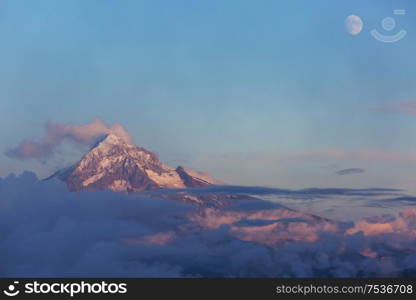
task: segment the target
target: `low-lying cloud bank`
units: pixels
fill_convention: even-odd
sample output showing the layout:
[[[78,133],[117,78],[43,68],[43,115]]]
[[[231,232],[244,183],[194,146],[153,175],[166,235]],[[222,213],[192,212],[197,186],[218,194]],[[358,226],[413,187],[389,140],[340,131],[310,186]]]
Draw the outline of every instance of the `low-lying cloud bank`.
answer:
[[[69,193],[63,183],[55,181],[38,181],[34,173],[25,173],[18,177],[10,176],[0,180],[0,276],[100,276],[165,277],[194,276],[274,276],[416,276],[416,210],[409,210],[396,217],[381,217],[363,220],[355,223],[338,223],[322,218],[295,211],[273,203],[251,198],[240,198],[224,208],[203,207],[142,195],[131,196],[110,192],[97,192]],[[362,190],[353,194],[378,192],[395,193],[390,190],[377,191]],[[254,195],[257,188],[247,188]]]
[[[212,186],[196,189],[186,189],[156,190],[146,193],[152,195],[164,194],[167,192],[175,194],[187,193],[197,196],[207,194],[225,195],[232,194],[239,194],[261,196],[269,196],[271,195],[295,199],[299,198],[314,199],[342,196],[353,197],[364,197],[369,199],[379,197],[409,197],[404,195],[402,189],[387,188],[367,188],[361,189],[339,188],[309,188],[297,190],[267,187],[253,186],[235,186],[227,185],[223,186],[217,185],[219,186]]]

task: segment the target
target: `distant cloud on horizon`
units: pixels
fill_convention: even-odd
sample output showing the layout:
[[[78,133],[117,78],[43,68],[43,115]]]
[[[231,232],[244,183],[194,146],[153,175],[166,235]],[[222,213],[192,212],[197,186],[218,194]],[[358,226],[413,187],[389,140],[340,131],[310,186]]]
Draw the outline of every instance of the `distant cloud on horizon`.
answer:
[[[335,173],[338,175],[347,175],[356,174],[360,174],[365,172],[365,169],[359,168],[347,168],[349,169],[344,169],[336,171]]]

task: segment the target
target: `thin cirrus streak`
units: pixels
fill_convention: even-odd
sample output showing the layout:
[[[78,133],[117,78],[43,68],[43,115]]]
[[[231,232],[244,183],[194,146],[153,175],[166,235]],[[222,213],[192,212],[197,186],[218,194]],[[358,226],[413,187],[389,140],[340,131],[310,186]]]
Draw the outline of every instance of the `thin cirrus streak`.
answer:
[[[208,157],[217,160],[225,159],[227,160],[231,158],[236,159],[240,159],[257,163],[268,163],[277,160],[342,160],[373,161],[403,163],[416,163],[416,152],[391,152],[374,149],[365,149],[353,151],[349,151],[335,148],[336,149],[326,149],[318,151],[292,152],[278,152],[254,153],[243,155],[235,153],[233,154],[214,155],[214,157]]]
[[[394,113],[412,115],[416,115],[416,100],[408,99],[406,100],[401,100],[381,105],[373,106],[369,108],[372,110],[381,111],[389,113]]]

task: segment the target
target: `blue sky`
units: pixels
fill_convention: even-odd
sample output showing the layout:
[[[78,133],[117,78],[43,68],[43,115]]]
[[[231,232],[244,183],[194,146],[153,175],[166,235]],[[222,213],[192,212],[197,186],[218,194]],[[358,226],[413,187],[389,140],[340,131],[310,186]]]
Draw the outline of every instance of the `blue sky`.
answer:
[[[48,120],[65,123],[86,123],[98,117],[109,124],[118,122],[127,128],[138,144],[158,153],[163,161],[172,165],[181,164],[205,171],[229,183],[292,187],[329,186],[355,187],[372,186],[404,187],[411,190],[416,180],[416,140],[413,135],[416,127],[416,117],[402,103],[416,103],[416,22],[414,1],[323,1],[80,1],[4,1],[0,1],[0,34],[2,38],[0,78],[0,149],[2,153],[25,139],[40,139],[44,131],[44,125]],[[76,160],[81,152],[67,145],[47,163],[15,160],[0,154],[0,176],[29,169],[43,176]],[[368,32],[375,28],[382,31],[380,22],[397,8],[406,9],[406,16],[395,16],[398,29],[405,29],[409,32],[402,41],[391,44],[377,42]],[[345,31],[344,19],[351,14],[359,15],[365,23],[362,33],[353,37]],[[336,175],[336,170],[361,167],[366,172],[342,176]]]

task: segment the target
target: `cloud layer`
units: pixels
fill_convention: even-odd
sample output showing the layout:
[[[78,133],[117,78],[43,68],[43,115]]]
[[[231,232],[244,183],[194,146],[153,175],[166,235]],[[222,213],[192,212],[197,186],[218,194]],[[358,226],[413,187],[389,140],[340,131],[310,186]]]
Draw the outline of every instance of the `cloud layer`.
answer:
[[[23,141],[16,147],[6,152],[9,157],[20,159],[26,159],[30,158],[35,159],[45,159],[52,155],[59,145],[60,145],[65,141],[69,141],[77,144],[91,146],[100,138],[105,135],[112,133],[122,138],[129,143],[133,142],[132,138],[122,125],[117,123],[111,126],[107,126],[104,122],[99,119],[97,119],[89,123],[81,125],[57,123],[55,122],[48,122],[46,125],[46,129],[45,136],[39,141]]]
[[[288,276],[414,276],[416,268],[416,210],[409,210],[396,217],[382,217],[363,220],[355,223],[339,223],[291,210],[279,205],[253,198],[240,198],[220,209],[184,204],[143,195],[130,196],[111,192],[95,192],[69,193],[63,183],[54,180],[40,182],[33,173],[25,173],[19,177],[11,176],[0,180],[0,276],[51,276],[168,277],[191,276],[239,277]]]

